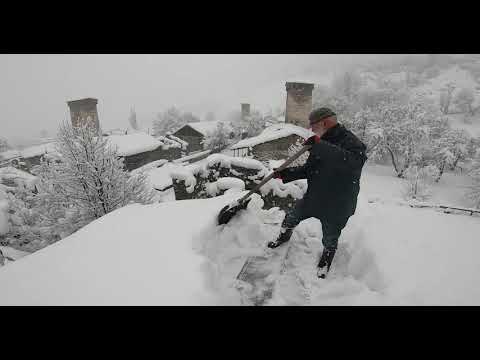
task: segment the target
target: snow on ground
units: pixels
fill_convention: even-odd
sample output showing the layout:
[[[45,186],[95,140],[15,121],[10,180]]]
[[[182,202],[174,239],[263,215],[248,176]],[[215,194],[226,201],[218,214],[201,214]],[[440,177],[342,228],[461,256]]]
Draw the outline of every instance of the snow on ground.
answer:
[[[50,142],[52,143],[47,143],[29,147],[24,149],[20,151],[21,156],[24,158],[28,158],[37,156],[49,153],[53,153],[54,154],[58,153],[56,149],[55,142]]]
[[[401,192],[406,181],[395,176],[392,166],[380,165],[367,162],[362,173],[361,184],[361,191],[369,200],[373,201],[382,200],[383,202],[400,203],[406,202]],[[472,205],[466,195],[466,187],[471,183],[466,175],[446,171],[442,176],[439,182],[432,185],[432,196],[425,202],[432,203],[436,203],[449,206],[453,206],[468,207]]]
[[[68,237],[43,249],[22,258],[0,269],[1,305],[206,305],[223,303],[209,286],[204,257],[194,253],[192,249],[192,238],[206,227],[215,227],[214,222],[220,208],[232,200],[232,195],[205,200],[189,200],[149,205],[130,205],[109,214],[95,221]]]
[[[90,224],[69,237],[0,268],[0,287],[5,295],[0,298],[0,304],[9,305],[240,305],[247,295],[273,287],[272,297],[266,299],[265,305],[478,305],[480,301],[480,263],[477,258],[480,248],[478,237],[480,217],[446,214],[429,209],[418,209],[400,205],[402,180],[394,177],[390,167],[367,163],[362,180],[357,212],[349,221],[341,236],[331,272],[325,281],[315,277],[316,265],[322,250],[320,221],[312,218],[300,223],[288,244],[274,250],[266,249],[266,243],[278,235],[284,212],[276,208],[263,211],[261,198],[255,194],[246,210],[242,210],[226,225],[216,226],[216,217],[223,206],[246,193],[233,179],[223,179],[214,186],[231,188],[225,195],[210,199],[174,201],[145,206],[131,205],[116,211]],[[271,259],[267,267],[270,272],[263,283],[258,283],[256,289],[236,279],[247,257],[261,255]],[[461,192],[448,191],[466,180],[459,175],[446,174],[435,190],[432,201],[447,201],[461,204]],[[167,180],[169,171],[179,171],[180,165],[168,163],[152,170],[151,179],[160,183]],[[191,170],[201,162],[189,166]]]
[[[31,253],[15,249],[11,247],[5,246],[0,246],[0,250],[3,254],[4,256],[12,259],[15,260],[19,259],[25,256],[30,254]]]
[[[21,157],[21,152],[18,150],[6,150],[8,151],[0,152],[0,160],[7,160],[19,157]]]

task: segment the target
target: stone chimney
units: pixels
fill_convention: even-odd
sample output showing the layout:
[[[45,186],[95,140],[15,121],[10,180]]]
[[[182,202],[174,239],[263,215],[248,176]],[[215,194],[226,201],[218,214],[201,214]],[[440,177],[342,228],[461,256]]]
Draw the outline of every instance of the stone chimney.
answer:
[[[245,117],[250,116],[250,104],[244,103],[242,103],[241,106],[242,121],[243,120],[245,119]]]
[[[314,84],[307,83],[287,82],[286,85],[287,94],[285,122],[299,126],[309,128],[308,116],[312,110],[312,93]]]
[[[71,118],[72,126],[76,127],[82,124],[88,124],[94,126],[97,131],[99,131],[99,121],[98,117],[97,106],[98,100],[93,98],[86,98],[84,99],[69,101],[67,103],[70,109]]]

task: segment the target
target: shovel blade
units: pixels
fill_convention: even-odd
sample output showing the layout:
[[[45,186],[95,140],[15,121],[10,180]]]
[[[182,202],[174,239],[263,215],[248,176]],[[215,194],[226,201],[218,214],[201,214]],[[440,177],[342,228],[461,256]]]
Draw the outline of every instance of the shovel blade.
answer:
[[[237,212],[246,208],[248,204],[251,199],[248,199],[242,203],[233,205],[231,204],[225,206],[220,212],[217,218],[218,225],[221,225],[226,224],[235,216]]]

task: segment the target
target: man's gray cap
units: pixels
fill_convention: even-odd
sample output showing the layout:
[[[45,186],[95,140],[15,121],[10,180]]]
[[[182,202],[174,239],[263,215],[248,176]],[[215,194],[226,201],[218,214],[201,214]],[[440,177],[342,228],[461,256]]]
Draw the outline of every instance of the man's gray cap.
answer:
[[[312,124],[320,121],[328,117],[332,116],[336,116],[336,115],[331,109],[324,107],[320,108],[318,108],[312,111],[309,116],[309,120],[310,124]]]

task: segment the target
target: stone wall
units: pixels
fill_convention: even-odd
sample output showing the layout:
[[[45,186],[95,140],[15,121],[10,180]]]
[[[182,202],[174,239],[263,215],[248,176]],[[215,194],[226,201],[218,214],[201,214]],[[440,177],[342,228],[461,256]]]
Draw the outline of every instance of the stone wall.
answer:
[[[299,136],[293,134],[287,137],[282,138],[257,145],[252,148],[252,154],[254,158],[260,161],[274,160],[278,160],[285,159],[289,156],[288,151],[289,147],[294,144],[298,142],[304,142],[305,139]]]
[[[312,98],[313,84],[303,83],[295,83],[287,82],[286,85],[287,94],[286,107],[286,113],[285,122],[294,124],[305,128],[309,127],[308,117],[312,109]]]
[[[202,150],[204,149],[202,142],[204,138],[204,136],[188,126],[185,126],[178,130],[177,132],[173,133],[173,135],[187,142],[188,144],[187,152],[192,152]]]
[[[181,157],[181,149],[178,147],[172,147],[168,149],[162,149],[162,147],[158,147],[158,148],[152,151],[145,152],[124,157],[124,166],[126,170],[130,171],[138,168],[151,162],[158,160],[164,159],[169,160],[173,160],[177,159]]]
[[[205,191],[207,183],[215,182],[222,177],[231,177],[240,179],[244,181],[246,190],[251,190],[259,183],[263,180],[265,173],[262,174],[260,170],[257,170],[235,166],[231,166],[231,168],[222,168],[219,163],[210,167],[206,173],[195,175],[196,183],[193,192],[189,193],[186,188],[184,180],[172,179],[176,200],[197,199],[213,197]],[[269,209],[273,207],[278,207],[283,210],[287,210],[296,203],[296,199],[289,195],[285,197],[280,197],[276,195],[271,191],[263,196],[259,190],[257,193],[261,196],[264,201],[264,209]],[[221,191],[214,196],[222,195],[225,191]]]
[[[86,124],[91,125],[98,131],[100,127],[97,109],[97,104],[98,100],[93,98],[87,98],[83,99],[77,100],[67,102],[70,109],[71,121],[73,126],[76,127],[82,124]]]

